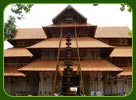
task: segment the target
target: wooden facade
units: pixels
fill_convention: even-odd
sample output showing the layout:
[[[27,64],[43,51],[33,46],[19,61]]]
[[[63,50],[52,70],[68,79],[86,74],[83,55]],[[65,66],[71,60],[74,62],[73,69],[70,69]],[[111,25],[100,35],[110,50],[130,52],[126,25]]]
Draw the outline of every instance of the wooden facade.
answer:
[[[132,38],[129,34],[130,30],[126,27],[97,27],[97,25],[88,24],[87,19],[72,7],[69,4],[66,8],[53,19],[53,24],[48,26],[43,27],[38,29],[19,29],[17,36],[9,41],[11,43],[15,46],[4,51],[4,87],[6,92],[10,95],[29,95],[44,96],[51,95],[53,84],[54,75],[56,68],[56,62],[58,49],[59,47],[60,33],[62,30],[63,37],[62,41],[59,61],[63,64],[64,61],[65,51],[64,47],[66,42],[65,38],[67,33],[70,33],[72,37],[71,46],[73,49],[72,57],[72,61],[76,64],[78,59],[77,56],[77,51],[75,43],[75,30],[77,33],[77,37],[79,48],[79,52],[81,60],[80,64],[83,77],[84,88],[86,96],[92,96],[96,95],[101,96],[113,95],[115,96],[128,94],[131,91],[132,85]],[[57,79],[56,93],[61,95],[62,83],[61,76],[65,66],[60,66],[58,74]],[[74,71],[77,71],[77,65],[73,66]]]

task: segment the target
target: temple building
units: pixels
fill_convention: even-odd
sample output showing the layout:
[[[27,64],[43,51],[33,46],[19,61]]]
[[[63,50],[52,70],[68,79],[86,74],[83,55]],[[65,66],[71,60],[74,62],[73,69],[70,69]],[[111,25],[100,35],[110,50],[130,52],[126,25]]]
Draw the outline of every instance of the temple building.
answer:
[[[101,27],[87,23],[87,18],[85,17],[70,5],[69,5],[52,19],[53,24],[46,26],[41,27],[43,28],[25,28],[19,29],[17,34],[13,39],[7,40],[15,47],[4,50],[4,84],[5,92],[10,95],[17,95],[17,93],[20,95],[35,95],[40,96],[51,95],[53,87],[54,77],[55,73],[59,46],[60,40],[60,33],[62,33],[62,39],[60,47],[60,52],[59,63],[62,64],[65,59],[65,52],[64,48],[66,47],[66,36],[69,32],[71,36],[71,48],[73,48],[72,57],[72,62],[75,63],[78,61],[77,48],[79,49],[81,73],[82,71],[84,94],[87,96],[100,95],[104,96],[115,95],[115,96],[127,94],[131,92],[132,86],[132,36],[130,35],[131,31],[128,27],[121,26],[119,27]],[[59,68],[56,82],[55,91],[56,94],[61,94],[62,90],[62,79],[64,68],[64,66],[59,66]],[[72,66],[73,70],[77,72],[77,66]],[[75,37],[75,33],[77,33],[77,38]],[[78,43],[78,48],[76,42],[76,38]]]

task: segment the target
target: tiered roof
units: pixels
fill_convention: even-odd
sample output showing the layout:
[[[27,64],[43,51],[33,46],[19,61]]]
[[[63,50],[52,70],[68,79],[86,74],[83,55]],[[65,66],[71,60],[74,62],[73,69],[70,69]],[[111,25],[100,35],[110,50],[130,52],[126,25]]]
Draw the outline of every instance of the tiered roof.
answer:
[[[32,57],[34,55],[25,48],[10,48],[4,51],[4,57]]]
[[[132,38],[132,36],[130,34],[131,31],[130,30],[128,27],[98,27],[95,34],[95,38]]]
[[[45,27],[46,28],[56,28],[65,27],[63,28],[67,27],[71,27],[69,28],[74,27],[88,27],[95,26],[88,23],[84,23],[80,24],[76,23],[72,24],[74,23],[69,23],[67,24],[52,24]]]
[[[130,46],[117,46],[119,47],[115,47],[112,52],[111,51],[110,57],[132,57],[132,47]]]
[[[18,29],[18,32],[16,36],[14,36],[16,37],[11,40],[15,40],[24,39],[22,40],[29,39],[46,39],[47,38],[45,33],[44,32],[42,28],[21,28],[23,29]]]
[[[85,60],[87,61],[82,61],[80,62],[81,70],[82,71],[123,71],[123,69],[119,68],[116,66],[105,60]],[[55,71],[56,69],[56,62],[57,64],[56,60],[38,60],[34,61],[31,63],[17,70],[22,71]],[[77,70],[77,66],[71,66],[75,69],[72,70],[76,71]],[[64,67],[65,66],[61,66],[60,65],[60,70],[63,71]],[[63,63],[61,60],[60,63],[62,65]],[[76,64],[78,63],[74,61],[75,65]]]
[[[121,67],[124,71],[118,74],[118,76],[132,76],[132,66],[127,66],[129,67]]]
[[[45,32],[47,36],[47,38],[52,37],[53,34],[60,34],[62,30],[63,33],[67,33],[65,31],[69,32],[73,34],[74,34],[75,30],[75,27],[77,32],[77,33],[82,31],[85,30],[88,32],[88,35],[92,36],[93,38],[97,27],[96,25],[92,25],[88,23],[79,23],[81,24],[77,23],[66,23],[64,24],[52,24],[45,27],[42,27]],[[52,32],[52,30],[55,30],[55,32]],[[85,28],[87,29],[84,29]]]
[[[17,70],[17,67],[13,66],[7,67],[6,65],[4,68],[4,76],[20,76],[25,77],[25,74],[22,73]]]
[[[38,39],[42,41],[31,46],[25,48],[16,48],[16,47],[8,49],[4,51],[4,57],[30,57],[35,56],[27,50],[32,49],[35,50],[35,49],[48,48],[57,48],[59,47],[59,43],[60,37],[56,38],[52,37],[52,35],[51,30],[55,30],[56,33],[59,28],[60,31],[58,31],[60,35],[61,27],[63,27],[63,32],[64,32],[66,28],[74,30],[76,27],[77,31],[77,35],[79,30],[80,32],[84,27],[88,29],[90,31],[87,31],[89,35],[89,37],[78,37],[78,44],[79,48],[113,48],[115,49],[111,52],[110,57],[132,57],[132,46],[115,47],[102,42],[96,39],[99,38],[133,38],[130,34],[131,31],[130,31],[128,27],[97,27],[96,25],[88,24],[87,22],[87,18],[86,18],[72,7],[69,5],[53,19],[53,24],[40,28],[33,28],[19,29],[17,35],[12,39],[8,41],[13,42],[11,41],[29,40],[31,43],[31,40],[36,40]],[[15,67],[9,67],[5,66],[4,71],[4,76],[23,76],[25,75],[17,71],[55,71],[56,69],[56,61],[54,60],[36,60],[31,63],[23,67],[18,69]],[[81,70],[84,71],[108,71],[119,72],[124,71],[118,75],[132,75],[132,70],[126,69],[129,67],[124,68],[120,68],[116,66],[105,60],[104,60],[98,59],[100,60],[91,60],[81,61]],[[72,43],[71,47],[76,48],[76,42],[74,38],[72,38]],[[61,46],[62,48],[66,47],[65,43],[66,43],[65,39],[63,37]],[[77,70],[77,66],[73,66],[75,72]],[[64,67],[63,65],[63,69],[61,65],[60,69],[62,72]]]
[[[114,46],[111,46],[100,41],[90,37],[79,37],[77,38],[78,42],[78,47],[81,48],[111,48]],[[58,48],[59,46],[59,40],[61,39],[57,38],[51,38],[47,39],[32,46],[28,47],[29,48]],[[76,44],[75,38],[73,38],[71,42],[71,44],[72,42],[71,47],[76,48],[77,47]],[[66,46],[66,41],[63,37],[62,41],[61,48],[65,48]]]

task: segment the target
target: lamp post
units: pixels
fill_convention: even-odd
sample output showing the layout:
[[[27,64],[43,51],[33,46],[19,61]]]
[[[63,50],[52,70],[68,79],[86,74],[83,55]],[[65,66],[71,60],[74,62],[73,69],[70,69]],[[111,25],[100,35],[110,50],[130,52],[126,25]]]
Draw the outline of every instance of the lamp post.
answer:
[[[77,91],[71,91],[71,89],[69,88],[76,87],[77,86],[79,82],[80,82],[78,77],[74,71],[73,70],[72,65],[73,67],[73,62],[71,60],[72,56],[71,58],[72,48],[70,47],[71,43],[71,37],[69,32],[66,37],[66,41],[68,41],[66,43],[67,47],[65,49],[65,57],[64,66],[65,64],[66,68],[64,68],[64,70],[62,78],[62,95],[67,96],[72,96],[77,95],[76,92]]]

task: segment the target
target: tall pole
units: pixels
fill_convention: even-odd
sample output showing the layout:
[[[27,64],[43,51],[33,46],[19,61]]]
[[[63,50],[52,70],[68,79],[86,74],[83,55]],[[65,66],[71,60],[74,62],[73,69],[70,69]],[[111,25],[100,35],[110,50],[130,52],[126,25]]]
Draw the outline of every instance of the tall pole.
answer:
[[[62,39],[62,25],[61,27],[60,38],[59,42],[59,46],[57,56],[56,68],[54,78],[52,92],[52,96],[53,96],[56,90],[56,84],[57,74],[59,67],[59,62],[60,52]]]
[[[81,84],[81,89],[83,96],[84,94],[84,86],[82,74],[80,63],[80,58],[79,49],[77,37],[77,30],[75,26],[75,33],[76,45],[77,49],[78,61],[78,66],[77,73],[78,75],[80,71]]]

